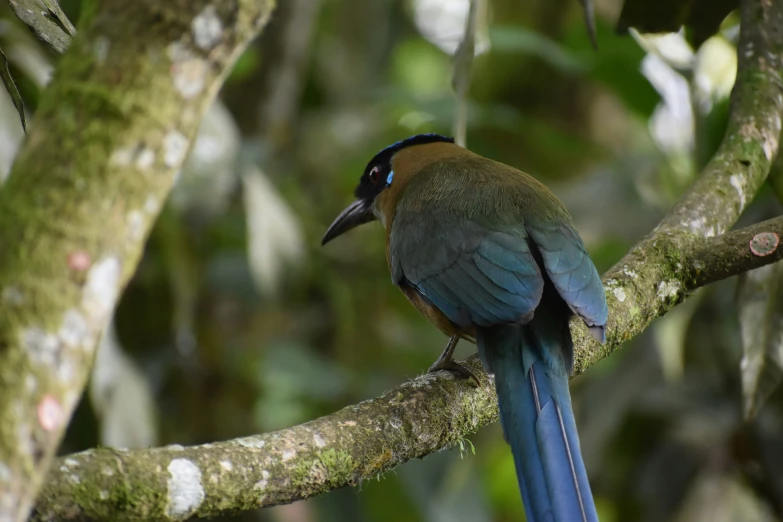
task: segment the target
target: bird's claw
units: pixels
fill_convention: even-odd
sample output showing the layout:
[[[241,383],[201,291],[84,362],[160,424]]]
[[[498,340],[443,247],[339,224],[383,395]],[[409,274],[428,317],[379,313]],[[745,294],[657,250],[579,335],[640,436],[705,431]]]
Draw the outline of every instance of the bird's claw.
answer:
[[[443,370],[451,373],[462,379],[468,379],[474,382],[476,386],[480,386],[481,382],[477,376],[473,372],[463,365],[453,360],[442,360],[440,359],[428,368],[428,373],[432,373]]]

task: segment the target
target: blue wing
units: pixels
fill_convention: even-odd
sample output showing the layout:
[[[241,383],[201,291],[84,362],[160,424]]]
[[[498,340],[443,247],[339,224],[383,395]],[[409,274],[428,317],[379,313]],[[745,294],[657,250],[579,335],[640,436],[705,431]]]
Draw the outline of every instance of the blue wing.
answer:
[[[392,227],[390,242],[390,257],[393,280],[398,284],[404,279],[444,313],[452,322],[461,327],[528,322],[541,298],[543,287],[543,279],[539,268],[530,250],[527,233],[522,225],[501,231],[492,231],[473,221],[456,219],[440,220],[421,221],[421,215],[413,215],[415,222],[399,213]]]
[[[605,341],[604,327],[607,321],[608,311],[604,289],[598,273],[580,237],[570,224],[533,225],[528,224],[527,229],[541,254],[545,271],[561,297],[570,307],[588,326],[599,341]]]

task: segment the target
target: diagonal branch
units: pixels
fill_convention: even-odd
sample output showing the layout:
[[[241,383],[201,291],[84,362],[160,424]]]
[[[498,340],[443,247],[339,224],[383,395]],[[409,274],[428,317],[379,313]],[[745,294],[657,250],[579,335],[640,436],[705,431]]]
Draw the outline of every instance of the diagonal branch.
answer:
[[[737,78],[731,97],[731,108],[726,133],[720,146],[692,186],[650,235],[633,247],[604,277],[610,313],[606,345],[601,347],[586,337],[583,329],[572,326],[577,344],[576,367],[578,373],[609,354],[623,342],[641,333],[653,319],[668,311],[670,302],[679,302],[687,296],[688,288],[673,275],[682,261],[682,248],[696,237],[712,237],[723,233],[733,225],[764,183],[778,151],[783,111],[783,32],[783,3],[758,0],[742,0],[741,5],[741,30],[738,48],[738,65]]]
[[[442,373],[420,377],[376,398],[293,428],[237,440],[188,448],[172,447],[133,451],[93,450],[59,459],[53,467],[32,520],[48,520],[54,516],[95,520],[179,520],[191,515],[211,516],[294,501],[365,480],[408,460],[454,445],[463,437],[496,419],[496,403],[492,384],[473,357],[466,364],[482,378],[483,385],[477,388]],[[700,286],[779,260],[783,255],[779,244],[783,229],[783,217],[726,234],[765,179],[777,150],[781,113],[780,89],[781,55],[783,51],[783,2],[743,0],[738,79],[733,94],[729,130],[719,150],[691,189],[653,233],[636,245],[604,278],[610,308],[609,343],[599,348],[578,324],[571,325],[577,345],[577,371],[582,371],[646,328],[653,319],[664,314]]]
[[[783,82],[780,77],[783,70],[783,9],[778,3],[761,0],[744,0],[741,4],[742,23],[738,52],[738,70],[736,82],[731,97],[731,109],[725,136],[719,148],[695,182],[654,231],[688,231],[699,236],[708,237],[723,233],[730,228],[749,204],[764,182],[778,151],[783,105]]]

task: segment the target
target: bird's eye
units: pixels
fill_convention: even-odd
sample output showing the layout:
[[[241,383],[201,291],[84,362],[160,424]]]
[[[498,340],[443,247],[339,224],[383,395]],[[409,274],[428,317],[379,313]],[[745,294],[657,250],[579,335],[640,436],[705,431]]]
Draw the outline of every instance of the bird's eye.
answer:
[[[379,167],[376,166],[370,171],[369,176],[370,181],[376,186],[380,178],[380,171]]]

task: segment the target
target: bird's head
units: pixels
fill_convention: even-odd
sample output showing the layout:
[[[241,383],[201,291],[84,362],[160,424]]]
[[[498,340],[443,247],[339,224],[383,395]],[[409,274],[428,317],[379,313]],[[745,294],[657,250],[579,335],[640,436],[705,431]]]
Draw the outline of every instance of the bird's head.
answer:
[[[394,160],[398,153],[416,146],[440,142],[445,143],[453,143],[454,139],[436,134],[419,134],[393,144],[387,147],[375,155],[366,166],[354,193],[356,200],[343,210],[328,228],[322,240],[323,245],[340,235],[362,224],[382,218],[382,213],[378,207],[378,197],[393,184],[395,180],[412,174],[408,172],[395,172],[395,168],[399,171],[400,167]]]

